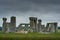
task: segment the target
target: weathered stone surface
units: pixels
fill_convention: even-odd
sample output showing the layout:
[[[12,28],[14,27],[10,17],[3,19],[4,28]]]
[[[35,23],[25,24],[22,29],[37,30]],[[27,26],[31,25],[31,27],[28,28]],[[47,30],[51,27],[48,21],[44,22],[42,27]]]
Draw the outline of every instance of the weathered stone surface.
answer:
[[[24,25],[24,30],[27,31],[28,31],[28,27],[31,27],[29,25],[31,24],[27,23],[21,23],[20,25],[19,23],[18,29],[21,30],[22,30],[22,29]]]
[[[37,18],[35,17],[31,17],[29,18],[30,22],[30,26],[33,31],[33,32],[37,32],[38,31],[37,26]]]
[[[57,32],[58,28],[57,27],[57,22],[53,22],[55,23],[47,23],[46,30],[48,32]]]
[[[6,22],[7,20],[7,18],[3,18],[3,22],[2,29],[3,32],[15,32],[16,30],[15,31],[16,27],[16,17],[12,16],[11,18],[11,22],[10,23]]]
[[[12,28],[11,27],[12,32],[15,32],[16,30],[16,17],[12,16],[11,19],[11,26]]]
[[[3,32],[6,32],[6,24],[7,18],[3,18],[3,22],[2,29]]]
[[[42,20],[40,18],[38,21],[38,32],[41,32],[41,24]]]
[[[19,31],[22,32],[20,31],[27,32],[25,31],[29,32],[27,31],[32,32],[40,32],[38,33],[42,32],[40,33],[48,32],[46,33],[53,32],[57,32],[58,30],[58,26],[57,28],[58,23],[56,22],[51,23],[47,23],[46,28],[45,25],[40,24],[42,23],[42,20],[40,19],[38,20],[38,24],[37,22],[37,18],[35,17],[29,17],[30,23],[21,23],[18,27],[18,33]],[[3,22],[2,29],[3,32],[16,32],[16,17],[12,16],[10,22],[9,23],[5,21],[7,21],[7,18],[3,18]],[[30,29],[28,31],[28,27],[30,27]],[[23,26],[24,24],[24,28]]]

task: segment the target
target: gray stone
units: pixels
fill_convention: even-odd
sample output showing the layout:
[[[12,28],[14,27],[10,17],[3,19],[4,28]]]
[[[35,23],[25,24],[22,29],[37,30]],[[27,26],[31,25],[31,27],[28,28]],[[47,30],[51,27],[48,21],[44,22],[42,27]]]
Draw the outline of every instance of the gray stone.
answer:
[[[38,32],[37,25],[37,18],[35,17],[31,17],[29,18],[30,22],[30,26],[33,31],[34,32]]]
[[[57,32],[58,28],[57,26],[57,22],[53,22],[55,23],[47,23],[46,30],[46,32]]]

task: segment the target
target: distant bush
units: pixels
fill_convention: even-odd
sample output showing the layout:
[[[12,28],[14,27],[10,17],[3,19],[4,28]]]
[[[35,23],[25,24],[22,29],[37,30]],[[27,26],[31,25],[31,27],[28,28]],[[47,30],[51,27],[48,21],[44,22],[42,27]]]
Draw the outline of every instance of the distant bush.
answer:
[[[0,31],[2,31],[2,27],[0,27]]]
[[[60,29],[60,27],[57,28]]]

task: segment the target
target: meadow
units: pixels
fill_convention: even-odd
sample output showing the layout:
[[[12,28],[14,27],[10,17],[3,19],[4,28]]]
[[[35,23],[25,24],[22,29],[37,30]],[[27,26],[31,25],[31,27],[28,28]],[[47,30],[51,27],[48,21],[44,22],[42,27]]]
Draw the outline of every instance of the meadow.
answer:
[[[30,33],[26,34],[14,33],[0,33],[0,40],[60,40],[60,32],[56,33],[47,34],[35,33]]]

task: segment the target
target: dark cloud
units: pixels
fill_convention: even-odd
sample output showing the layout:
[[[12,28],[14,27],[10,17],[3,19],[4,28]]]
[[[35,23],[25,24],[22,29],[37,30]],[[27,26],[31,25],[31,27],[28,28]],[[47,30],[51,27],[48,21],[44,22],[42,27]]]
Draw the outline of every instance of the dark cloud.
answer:
[[[0,14],[3,15],[4,13],[8,15],[9,13],[7,12],[17,12],[15,11],[23,12],[29,12],[30,11],[35,12],[39,12],[44,14],[45,13],[53,12],[60,13],[60,0],[0,0]],[[13,14],[15,13],[10,13]],[[21,13],[20,12],[20,14],[21,14]],[[28,13],[28,14],[29,14],[30,13]]]
[[[38,10],[39,11],[39,8],[45,8],[43,10],[45,9],[45,10],[52,10],[53,7],[56,9],[57,8],[57,10],[59,9],[60,6],[55,4],[60,4],[60,0],[0,0],[0,9],[2,8],[2,10],[1,10],[2,13],[2,10],[4,11],[8,11],[9,10],[9,11],[22,11],[22,12],[30,11],[30,10],[35,10],[35,11]],[[56,6],[59,6],[58,8]],[[51,9],[48,9],[51,8]],[[38,7],[40,7],[38,8]],[[54,9],[53,10],[54,11]],[[52,5],[53,5],[53,6]],[[52,6],[52,7],[51,6]],[[54,6],[55,6],[55,7]],[[37,8],[38,8],[38,9]],[[42,10],[42,9],[41,10]]]
[[[17,16],[17,25],[19,22],[18,22],[20,20],[21,22],[24,22],[25,21],[26,22],[27,21],[29,16],[35,16],[42,19],[42,20],[45,21],[45,24],[47,22],[47,19],[48,21],[54,21],[54,20],[58,22],[60,22],[59,20],[60,20],[60,0],[0,0],[0,20],[1,18],[4,17],[4,16],[7,17],[9,19],[10,16],[14,15]],[[21,20],[19,18],[21,18]],[[0,22],[3,23],[1,22],[2,20]],[[23,19],[22,18],[23,18]],[[26,18],[26,19],[25,19]],[[26,21],[25,20],[26,20]]]
[[[33,0],[34,3],[41,3],[52,4],[60,4],[60,0]]]

